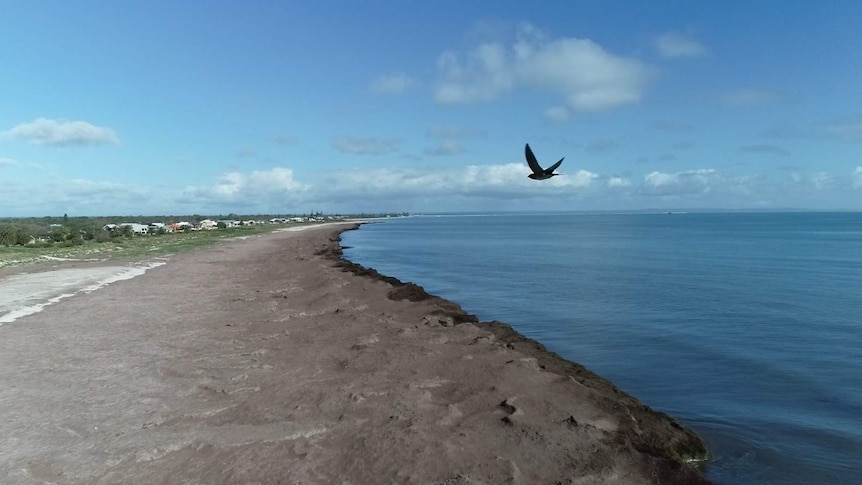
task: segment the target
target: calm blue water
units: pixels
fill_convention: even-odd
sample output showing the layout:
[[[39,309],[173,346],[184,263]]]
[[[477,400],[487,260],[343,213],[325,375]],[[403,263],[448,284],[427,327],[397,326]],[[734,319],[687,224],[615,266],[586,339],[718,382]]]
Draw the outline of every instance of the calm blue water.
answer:
[[[454,216],[419,216],[366,225],[342,236],[348,259],[426,288],[430,292],[458,303],[482,320],[502,320],[568,359],[584,364],[650,406],[677,417],[705,438],[714,457],[708,467],[708,476],[721,484],[848,485],[862,483],[862,213],[692,213],[684,214],[573,214]]]

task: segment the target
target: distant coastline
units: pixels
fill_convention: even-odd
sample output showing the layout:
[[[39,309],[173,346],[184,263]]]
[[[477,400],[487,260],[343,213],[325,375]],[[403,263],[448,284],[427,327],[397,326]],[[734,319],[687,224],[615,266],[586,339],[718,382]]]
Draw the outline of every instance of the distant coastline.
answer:
[[[537,211],[477,211],[455,212],[419,212],[411,213],[412,216],[420,217],[425,216],[483,216],[506,215],[539,215],[543,214],[554,215],[588,215],[595,214],[600,215],[623,214],[663,214],[672,213],[677,214],[690,213],[694,214],[751,213],[857,213],[862,211],[858,209],[820,209],[786,208],[765,209],[760,208],[727,209],[717,208],[647,208],[643,209],[633,209],[581,210],[559,210]]]

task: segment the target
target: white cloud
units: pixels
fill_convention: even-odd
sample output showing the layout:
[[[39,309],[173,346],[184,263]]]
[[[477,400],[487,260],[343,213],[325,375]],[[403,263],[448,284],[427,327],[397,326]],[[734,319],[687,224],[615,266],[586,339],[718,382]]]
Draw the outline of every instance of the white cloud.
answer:
[[[552,179],[552,184],[557,184],[558,186],[578,188],[586,188],[592,186],[594,181],[600,178],[599,174],[584,170],[577,170],[574,174],[570,175],[562,174],[559,176]]]
[[[571,115],[570,111],[566,107],[560,106],[548,108],[544,113],[544,118],[546,122],[553,123],[562,123],[570,119]]]
[[[835,182],[835,177],[831,174],[827,172],[811,172],[795,171],[790,173],[790,179],[796,187],[796,189],[802,189],[810,191],[823,191],[832,188]]]
[[[489,100],[510,89],[515,85],[514,73],[508,64],[507,54],[502,45],[496,44],[484,44],[479,46],[469,55],[468,66],[461,66],[462,62],[457,54],[451,51],[445,52],[439,57],[437,64],[438,72],[442,75],[443,81],[438,85],[436,93],[436,100],[441,103],[446,104],[466,103]]]
[[[343,202],[355,200],[408,197],[421,197],[431,193],[438,193],[444,190],[449,182],[442,172],[432,172],[413,169],[391,168],[378,168],[367,170],[339,171],[329,172],[323,176],[313,197],[319,200],[331,200],[337,202]]]
[[[715,169],[700,169],[670,173],[655,171],[645,175],[641,188],[644,195],[681,195],[700,194],[710,192],[714,185],[721,182],[721,176]]]
[[[13,159],[0,157],[0,168],[5,167],[10,167],[19,165],[19,162]]]
[[[5,137],[29,141],[42,145],[55,146],[89,145],[112,144],[119,143],[119,139],[113,129],[96,126],[84,121],[68,121],[39,118],[31,122],[20,124],[1,134]]]
[[[270,207],[274,204],[285,204],[294,203],[302,199],[310,186],[297,182],[291,169],[280,167],[276,167],[268,170],[247,172],[229,172],[219,175],[213,184],[208,186],[188,186],[183,190],[178,202],[184,205],[205,208],[217,206],[223,207],[233,205],[240,207],[256,206],[261,207]]]
[[[826,125],[824,131],[827,136],[843,141],[854,142],[862,141],[862,121],[847,121],[845,122],[837,122]]]
[[[381,168],[334,171],[315,175],[307,185],[290,177],[268,187],[264,181],[255,182],[249,174],[235,174],[220,178],[208,188],[207,197],[186,201],[185,207],[210,207],[221,213],[247,211],[260,212],[305,210],[309,207],[354,211],[372,207],[394,210],[469,210],[474,207],[522,209],[540,207],[566,208],[579,201],[577,207],[611,208],[628,206],[633,208],[654,207],[669,204],[674,207],[755,207],[761,205],[784,207],[792,206],[811,207],[860,207],[851,185],[825,173],[806,174],[807,183],[777,183],[757,176],[728,174],[709,169],[691,170],[671,173],[655,172],[642,176],[641,183],[619,176],[610,177],[584,170],[572,170],[569,174],[538,182],[528,179],[526,163],[511,163],[447,168]],[[265,172],[261,177],[276,178]]]
[[[323,176],[318,185],[308,193],[313,201],[341,203],[378,200],[447,200],[457,196],[468,199],[483,198],[518,199],[552,195],[560,196],[584,194],[592,188],[599,175],[580,169],[572,175],[561,175],[546,181],[536,182],[528,178],[529,170],[524,162],[493,165],[471,165],[464,167],[445,169],[412,169],[396,168],[329,172]]]
[[[773,104],[781,100],[784,96],[776,91],[754,88],[746,88],[723,93],[722,98],[725,103],[732,106],[763,106]]]
[[[536,28],[524,23],[518,28],[515,41],[507,44],[500,42],[484,42],[464,54],[448,50],[438,58],[437,67],[439,78],[435,98],[440,104],[461,104],[490,100],[522,86],[549,90],[562,96],[568,108],[577,111],[600,111],[640,101],[650,76],[650,69],[637,59],[614,55],[589,39],[567,38],[549,39]]]
[[[654,46],[661,57],[666,59],[687,58],[694,58],[704,56],[707,52],[706,48],[691,36],[687,34],[675,32],[668,32],[657,37],[654,42]]]
[[[583,208],[710,207],[744,208],[761,206],[784,207],[860,208],[858,194],[862,186],[862,165],[840,176],[834,176],[826,172],[795,172],[783,180],[771,180],[759,176],[730,174],[708,169],[667,172],[654,171],[639,177],[640,181],[618,175],[608,176],[572,167],[570,172],[544,181],[529,180],[526,163],[517,163],[452,167],[382,168],[326,171],[311,175],[307,181],[299,181],[291,169],[284,167],[249,172],[231,171],[215,176],[211,181],[180,189],[169,187],[80,179],[65,180],[51,179],[30,187],[0,177],[0,204],[9,214],[40,215],[63,212],[98,215],[178,213],[288,213],[310,209],[356,211],[372,208],[387,210],[471,210],[477,207],[518,210],[541,208]],[[174,197],[164,197],[165,193],[179,193]]]
[[[398,139],[384,139],[373,137],[343,137],[336,139],[333,143],[333,147],[337,150],[343,153],[358,155],[383,155],[397,151],[398,147]]]
[[[619,177],[610,177],[607,181],[607,187],[612,188],[622,188],[629,187],[632,185],[631,181],[625,178]]]
[[[827,172],[822,171],[818,172],[805,172],[795,171],[790,173],[790,177],[793,182],[800,187],[807,190],[821,191],[831,189],[835,182],[835,177]]]
[[[826,190],[831,188],[834,182],[834,177],[830,174],[826,172],[818,172],[812,175],[811,182],[816,190]]]
[[[104,215],[139,214],[143,212],[155,212],[159,209],[141,206],[142,200],[151,205],[154,201],[161,200],[151,188],[138,184],[128,184],[117,182],[77,178],[69,179],[47,178],[34,185],[11,182],[0,191],[0,204],[6,213],[24,216],[40,216],[67,212],[82,215]],[[169,207],[161,207],[161,211],[168,212]]]
[[[292,169],[277,167],[266,171],[256,171],[251,173],[247,178],[248,184],[266,191],[277,191],[304,190],[305,186],[297,182],[294,178]]]
[[[403,94],[413,83],[412,79],[404,73],[394,73],[382,76],[373,81],[371,88],[371,91],[378,94],[395,94],[393,95]]]

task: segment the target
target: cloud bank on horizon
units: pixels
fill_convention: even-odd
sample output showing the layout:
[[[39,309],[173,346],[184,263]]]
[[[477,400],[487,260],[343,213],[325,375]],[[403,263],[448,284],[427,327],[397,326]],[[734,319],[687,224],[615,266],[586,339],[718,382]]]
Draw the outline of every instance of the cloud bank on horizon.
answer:
[[[561,3],[530,16],[518,5],[507,5],[492,18],[478,6],[415,6],[415,12],[394,12],[384,7],[306,8],[274,4],[257,11],[237,4],[206,8],[197,19],[168,2],[153,5],[133,2],[128,10],[102,6],[88,15],[60,5],[32,30],[22,27],[41,15],[36,7],[15,4],[0,26],[15,41],[0,46],[0,55],[13,66],[0,102],[0,217],[60,214],[254,213],[395,211],[560,210],[617,210],[657,208],[751,208],[862,209],[862,112],[852,103],[862,66],[841,36],[852,29],[851,12],[862,12],[856,4],[787,6],[784,22],[771,19],[765,6],[753,6],[718,23],[706,5],[681,12],[635,5],[623,15]],[[521,149],[529,141],[541,159],[567,157],[564,174],[539,184],[528,179]],[[829,25],[800,39],[790,24],[806,21],[815,13]],[[397,17],[401,23],[391,31],[366,29],[367,24]],[[308,36],[329,24],[338,26],[326,40]],[[116,45],[110,53],[90,41],[110,37]],[[281,28],[286,19],[303,19],[292,29]],[[15,44],[33,46],[29,53],[13,49]],[[244,35],[224,38],[225,28]]]

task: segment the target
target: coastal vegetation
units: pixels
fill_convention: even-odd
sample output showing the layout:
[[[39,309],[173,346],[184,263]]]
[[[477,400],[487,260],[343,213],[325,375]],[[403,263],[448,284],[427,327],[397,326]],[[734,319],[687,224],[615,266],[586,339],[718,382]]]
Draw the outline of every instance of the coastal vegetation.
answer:
[[[46,259],[106,259],[144,254],[164,254],[203,246],[227,238],[260,234],[288,225],[312,224],[359,218],[403,216],[407,213],[327,215],[320,212],[301,215],[240,215],[234,214],[210,216],[197,215],[175,216],[120,216],[78,217],[0,218],[0,267],[24,264]]]

